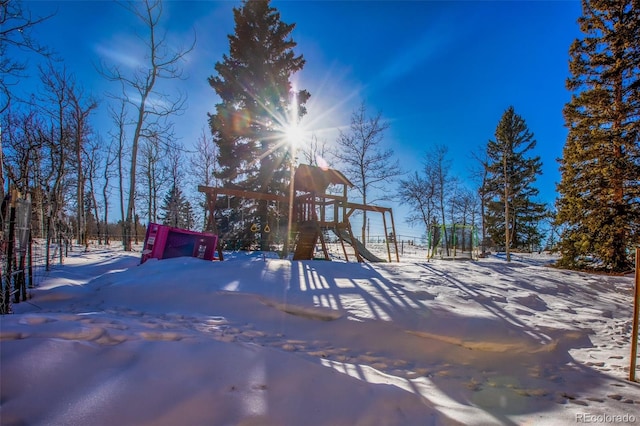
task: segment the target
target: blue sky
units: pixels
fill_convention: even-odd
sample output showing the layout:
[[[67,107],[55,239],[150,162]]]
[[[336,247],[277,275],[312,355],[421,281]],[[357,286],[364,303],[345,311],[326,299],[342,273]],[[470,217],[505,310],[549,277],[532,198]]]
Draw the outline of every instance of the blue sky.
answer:
[[[295,51],[304,55],[307,65],[295,78],[297,86],[310,92],[309,112],[303,123],[322,140],[332,143],[339,127],[348,125],[351,111],[364,101],[371,115],[379,111],[390,124],[384,143],[394,150],[404,170],[411,172],[420,169],[425,152],[435,144],[448,145],[454,173],[466,182],[473,163],[471,153],[491,139],[502,113],[511,105],[526,121],[538,143],[534,153],[542,157],[544,175],[537,180],[541,201],[553,203],[556,183],[560,178],[556,159],[561,156],[566,134],[561,108],[571,98],[565,87],[568,70],[568,50],[572,41],[580,35],[576,21],[581,12],[580,1],[406,1],[272,1],[284,22],[297,24],[293,36],[298,45]],[[84,89],[101,98],[106,90],[118,91],[99,76],[94,66],[102,60],[124,63],[136,60],[135,19],[116,3],[104,1],[25,1],[24,5],[35,15],[57,14],[36,29],[33,35],[56,50]],[[189,95],[188,108],[185,114],[175,120],[177,134],[187,146],[195,140],[207,123],[207,112],[213,112],[217,99],[206,78],[214,74],[214,66],[228,50],[227,34],[233,33],[232,8],[241,3],[233,1],[170,1],[165,6],[165,23],[171,43],[187,45],[196,34],[197,44],[184,67],[189,79],[176,84]],[[32,78],[23,82],[20,87],[27,92],[33,89],[38,74],[31,72]],[[103,103],[96,119],[97,127],[102,126],[106,109]],[[96,128],[105,137],[108,128]]]

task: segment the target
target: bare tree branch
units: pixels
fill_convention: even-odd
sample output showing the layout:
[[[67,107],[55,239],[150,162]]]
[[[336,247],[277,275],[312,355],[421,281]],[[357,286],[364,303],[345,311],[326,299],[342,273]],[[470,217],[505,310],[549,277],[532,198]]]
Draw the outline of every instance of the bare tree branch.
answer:
[[[33,27],[52,17],[53,15],[34,18],[27,9],[23,9],[21,0],[0,0],[0,113],[4,112],[9,107],[11,100],[11,87],[16,85],[24,75],[27,66],[26,61],[17,60],[17,55],[10,54],[10,48],[34,53],[45,56],[49,56],[51,51],[32,38],[31,31]]]
[[[398,160],[393,160],[394,151],[390,149],[383,149],[381,145],[384,137],[384,132],[390,127],[387,122],[382,121],[381,113],[371,117],[367,117],[366,106],[364,102],[352,113],[350,127],[348,132],[340,132],[337,143],[338,147],[332,152],[333,156],[344,168],[343,173],[353,182],[356,189],[362,198],[362,204],[367,205],[375,201],[368,198],[377,190],[384,194],[385,192],[380,184],[390,185],[392,179],[402,174]],[[366,211],[363,211],[362,242],[365,243],[366,237]],[[384,195],[379,199],[385,199]]]
[[[131,250],[131,229],[134,217],[138,150],[142,139],[154,137],[169,140],[172,126],[170,118],[181,113],[186,105],[186,95],[178,91],[178,96],[162,92],[159,81],[183,79],[182,69],[180,65],[188,53],[192,51],[195,45],[195,38],[190,46],[174,51],[170,49],[166,39],[166,33],[161,31],[160,25],[163,9],[161,0],[146,0],[139,2],[119,3],[139,19],[146,31],[145,35],[142,39],[146,52],[144,63],[129,75],[123,73],[118,65],[102,65],[100,72],[106,79],[121,83],[121,98],[134,112],[133,130],[131,148],[131,163],[129,173],[130,181],[123,242],[125,250]]]

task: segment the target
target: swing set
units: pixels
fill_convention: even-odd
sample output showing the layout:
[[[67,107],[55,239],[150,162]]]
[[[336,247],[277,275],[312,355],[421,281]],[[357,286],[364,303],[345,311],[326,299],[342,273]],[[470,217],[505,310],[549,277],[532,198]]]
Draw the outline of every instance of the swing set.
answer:
[[[216,188],[217,197],[211,198],[207,197],[207,229],[221,236],[220,246],[233,251],[240,250],[265,250],[265,246],[272,250],[280,250],[285,237],[281,231],[281,224],[284,216],[280,208],[280,202],[269,197],[259,196],[252,196],[250,191],[225,188]],[[267,201],[266,216],[261,218],[251,218],[254,220],[246,220],[247,212],[258,209],[256,201]]]
[[[390,235],[396,235],[392,209],[384,207],[360,204],[349,202],[347,198],[347,189],[354,186],[340,171],[307,165],[300,165],[296,168],[293,180],[294,184],[291,209],[291,229],[287,229],[288,236],[284,238],[284,254],[293,253],[293,260],[307,260],[316,259],[331,260],[325,236],[329,230],[336,235],[342,247],[345,259],[349,262],[349,253],[357,261],[379,262],[384,260],[374,255],[355,237],[350,224],[350,217],[357,211],[367,211],[382,214],[388,262],[399,261],[398,247],[395,238],[389,238]],[[218,225],[216,221],[216,203],[219,196],[236,197],[243,199],[272,202],[288,206],[290,202],[289,197],[266,193],[230,188],[199,186],[198,191],[205,193],[208,216],[206,230],[218,235]],[[271,230],[268,223],[263,226],[257,223],[251,223],[251,232],[269,234]],[[326,192],[330,185],[342,185],[342,191],[331,193]],[[320,245],[320,257],[316,252],[316,245]],[[387,228],[387,216],[390,216],[390,229]],[[276,234],[280,235],[279,228]]]

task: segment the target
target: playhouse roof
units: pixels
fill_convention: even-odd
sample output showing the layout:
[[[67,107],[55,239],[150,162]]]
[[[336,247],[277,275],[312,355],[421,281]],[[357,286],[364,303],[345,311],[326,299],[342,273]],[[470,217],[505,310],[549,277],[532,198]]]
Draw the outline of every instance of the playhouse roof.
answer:
[[[301,164],[296,168],[294,179],[295,185],[295,189],[300,191],[311,192],[324,193],[330,184],[342,184],[351,187],[355,186],[339,171],[334,169],[322,168],[305,164]]]

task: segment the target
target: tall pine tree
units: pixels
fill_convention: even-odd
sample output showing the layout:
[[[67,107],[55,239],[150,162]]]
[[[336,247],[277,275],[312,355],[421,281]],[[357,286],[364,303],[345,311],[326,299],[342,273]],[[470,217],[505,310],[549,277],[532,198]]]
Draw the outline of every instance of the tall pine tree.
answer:
[[[528,152],[535,147],[536,142],[524,119],[515,112],[511,105],[504,113],[495,131],[495,140],[490,140],[487,145],[487,161],[485,165],[487,174],[482,192],[488,199],[485,214],[487,230],[494,243],[504,242],[508,260],[510,260],[510,249],[515,248],[527,249],[541,240],[536,224],[545,216],[545,205],[534,200],[540,191],[533,186],[542,166],[539,156],[530,157]]]
[[[565,121],[569,131],[560,163],[561,181],[558,187],[559,193],[557,223],[565,226],[561,243],[562,257],[560,264],[566,267],[584,267],[583,259],[595,257],[602,268],[621,272],[631,266],[628,250],[640,241],[640,2],[636,0],[583,0],[583,16],[577,21],[585,37],[574,41],[570,48],[570,76],[567,81],[567,88],[573,93],[571,101],[564,108]]]
[[[163,200],[163,204],[160,208],[161,211],[160,218],[163,224],[168,226],[186,229],[192,229],[195,223],[194,219],[193,210],[190,202],[185,197],[179,187],[174,185],[167,194]]]
[[[214,140],[219,148],[218,160],[220,167],[216,177],[222,180],[224,185],[239,187],[247,190],[286,195],[289,182],[290,149],[285,136],[285,129],[299,120],[306,112],[304,106],[310,95],[306,90],[294,91],[291,81],[292,75],[303,68],[305,61],[302,55],[296,56],[293,49],[297,44],[290,36],[295,25],[281,22],[279,12],[271,6],[269,1],[252,1],[244,0],[241,7],[234,9],[235,34],[229,36],[229,52],[215,67],[217,75],[209,78],[209,82],[220,98],[214,114],[210,114],[209,121]],[[268,202],[262,200],[256,205],[234,206],[247,209],[242,213],[247,225],[237,228],[242,235],[233,236],[242,239],[250,238],[250,228],[263,230],[268,224]],[[262,249],[266,248],[267,238],[260,238]]]

